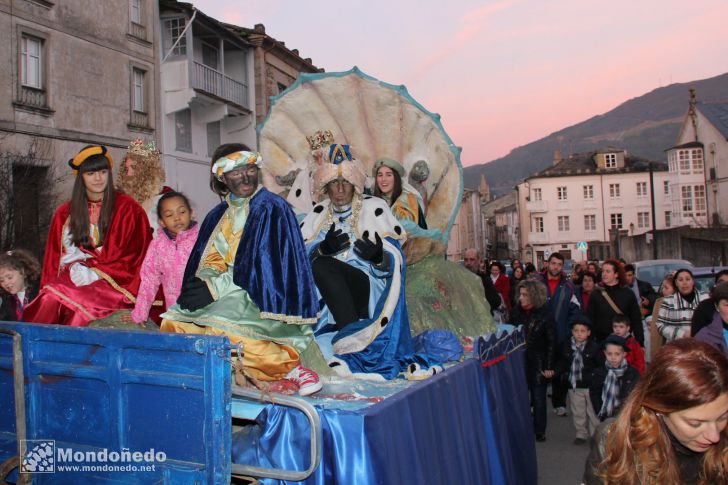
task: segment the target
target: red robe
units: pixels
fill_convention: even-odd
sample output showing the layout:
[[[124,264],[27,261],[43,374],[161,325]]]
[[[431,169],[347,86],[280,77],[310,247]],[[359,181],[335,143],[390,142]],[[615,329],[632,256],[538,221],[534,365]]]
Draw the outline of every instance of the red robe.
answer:
[[[140,283],[140,269],[148,246],[152,239],[152,233],[146,213],[129,195],[117,192],[115,202],[115,209],[101,251],[81,249],[92,256],[82,263],[95,271],[101,279],[85,286],[77,286],[70,280],[70,266],[61,267],[60,259],[63,254],[63,230],[69,218],[70,202],[65,203],[59,207],[53,218],[46,247],[39,295],[24,310],[24,321],[39,323],[53,323],[77,326],[87,326],[91,321],[105,318],[118,310],[133,309]]]

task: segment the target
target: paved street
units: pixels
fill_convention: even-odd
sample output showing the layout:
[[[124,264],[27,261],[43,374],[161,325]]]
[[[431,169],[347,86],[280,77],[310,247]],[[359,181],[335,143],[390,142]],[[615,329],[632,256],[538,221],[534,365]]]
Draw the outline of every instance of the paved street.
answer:
[[[589,445],[574,445],[573,441],[575,436],[571,416],[559,417],[555,415],[549,403],[547,431],[547,440],[542,443],[536,443],[538,466],[539,485],[580,485],[586,458],[589,452]]]

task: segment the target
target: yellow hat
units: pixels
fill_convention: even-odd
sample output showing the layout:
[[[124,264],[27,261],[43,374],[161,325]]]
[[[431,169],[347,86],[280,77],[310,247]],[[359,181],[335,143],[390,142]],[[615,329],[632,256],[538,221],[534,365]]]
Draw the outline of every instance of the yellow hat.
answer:
[[[68,163],[71,168],[77,173],[83,163],[90,157],[96,155],[103,155],[109,162],[109,168],[113,168],[113,160],[106,147],[99,145],[88,145],[81,150],[74,158],[70,159]]]

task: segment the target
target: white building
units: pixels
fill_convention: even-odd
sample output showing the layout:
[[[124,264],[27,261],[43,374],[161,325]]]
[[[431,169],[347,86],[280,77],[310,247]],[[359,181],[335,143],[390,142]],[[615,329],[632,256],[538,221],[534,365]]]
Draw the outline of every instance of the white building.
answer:
[[[188,195],[197,213],[203,215],[220,200],[209,188],[210,158],[216,147],[223,143],[239,142],[255,149],[256,141],[254,104],[253,59],[251,46],[238,35],[219,22],[186,3],[180,3],[170,0],[160,0],[161,41],[161,118],[162,135],[160,143],[167,174],[167,184]]]
[[[592,250],[609,242],[609,229],[625,230],[632,236],[652,230],[665,228],[671,214],[667,166],[628,155],[623,150],[610,148],[596,152],[574,155],[564,160],[557,154],[554,165],[527,179],[518,186],[518,209],[520,224],[520,237],[521,259],[537,264],[547,259],[548,254],[559,251],[568,259],[580,260],[594,257]],[[587,242],[591,247],[587,254],[576,249],[579,242]]]
[[[667,224],[667,227],[676,226],[707,227],[710,221],[708,215],[706,204],[706,191],[703,149],[703,144],[698,142],[690,142],[670,148],[667,152],[670,190],[672,202],[671,211],[671,224]]]
[[[673,225],[714,226],[728,223],[728,102],[714,103],[705,103],[696,101],[694,92],[691,88],[690,105],[674,147],[667,151],[671,177],[671,185],[678,189],[673,192]]]

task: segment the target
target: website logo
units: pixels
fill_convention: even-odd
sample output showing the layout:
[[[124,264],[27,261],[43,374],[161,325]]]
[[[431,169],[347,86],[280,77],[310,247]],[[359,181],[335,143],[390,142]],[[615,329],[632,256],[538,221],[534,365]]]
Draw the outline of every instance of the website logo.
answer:
[[[55,440],[43,439],[21,440],[21,455],[20,472],[33,474],[40,473],[57,473],[70,472],[74,473],[95,472],[128,472],[135,473],[156,471],[156,464],[165,462],[167,458],[165,453],[152,448],[142,451],[135,451],[122,447],[120,451],[110,450],[106,448],[78,450],[67,447],[57,447]]]
[[[21,440],[21,454],[20,473],[55,473],[55,440],[39,439],[30,439],[26,440]]]

